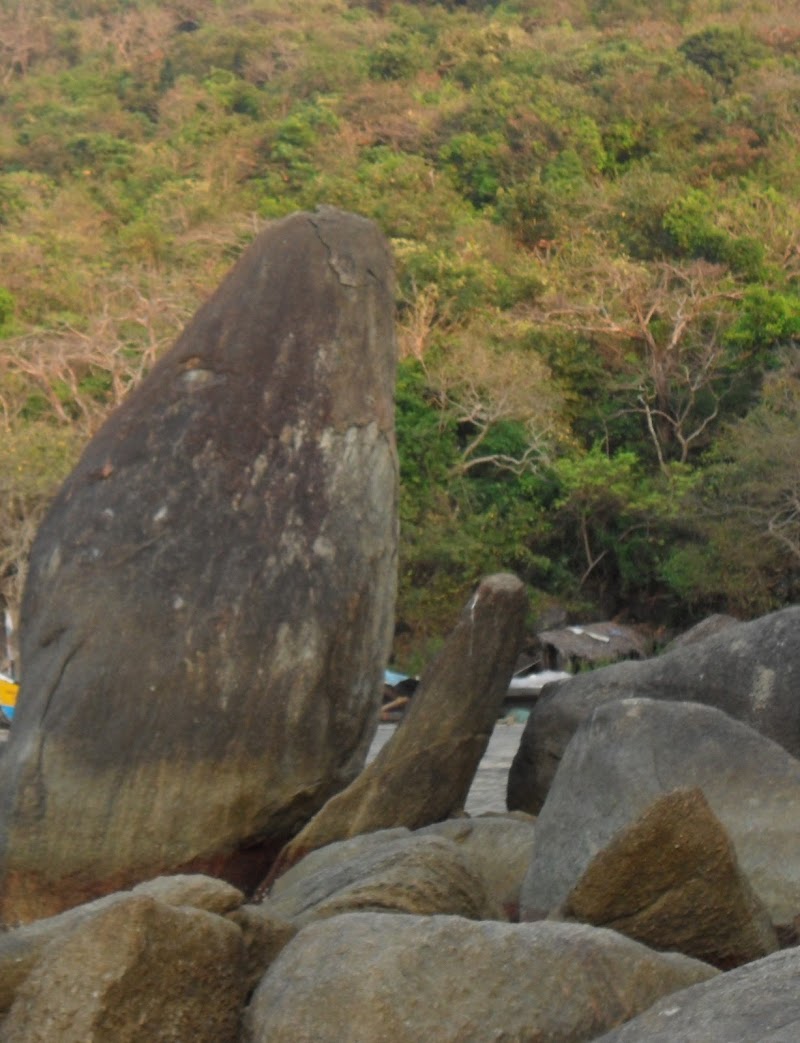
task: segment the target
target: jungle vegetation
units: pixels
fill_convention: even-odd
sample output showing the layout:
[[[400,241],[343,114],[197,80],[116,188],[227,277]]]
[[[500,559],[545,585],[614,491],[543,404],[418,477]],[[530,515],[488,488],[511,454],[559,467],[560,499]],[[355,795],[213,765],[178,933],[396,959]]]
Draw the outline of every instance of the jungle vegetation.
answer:
[[[574,619],[612,617],[678,627],[716,610],[748,618],[798,599],[800,574],[800,11],[795,0],[364,0],[0,0],[0,597],[17,608],[32,534],[49,499],[98,425],[166,347],[265,220],[327,202],[372,217],[391,240],[396,261],[400,360],[397,391],[402,540],[396,660],[412,671],[451,624],[480,575],[508,568],[524,578],[539,620],[558,607]]]

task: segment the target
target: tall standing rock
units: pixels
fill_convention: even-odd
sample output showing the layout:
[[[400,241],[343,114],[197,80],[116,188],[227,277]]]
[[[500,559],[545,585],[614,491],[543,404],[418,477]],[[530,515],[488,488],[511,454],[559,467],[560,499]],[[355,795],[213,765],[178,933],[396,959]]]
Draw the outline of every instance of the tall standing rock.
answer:
[[[204,870],[246,885],[260,878],[272,855],[303,821],[359,772],[374,729],[392,630],[396,572],[396,456],[393,431],[394,347],[391,263],[385,241],[372,222],[328,208],[273,223],[261,233],[169,352],[94,438],[57,497],[37,536],[22,610],[23,681],[15,724],[0,770],[0,901],[6,922],[42,916],[163,871]]]
[[[273,877],[292,866],[310,851],[353,836],[399,826],[415,828],[438,822],[463,809],[475,772],[489,742],[522,642],[527,599],[523,583],[512,574],[496,574],[483,579],[477,588],[440,653],[424,673],[410,709],[387,744],[351,785],[334,797],[281,852],[272,870]]]

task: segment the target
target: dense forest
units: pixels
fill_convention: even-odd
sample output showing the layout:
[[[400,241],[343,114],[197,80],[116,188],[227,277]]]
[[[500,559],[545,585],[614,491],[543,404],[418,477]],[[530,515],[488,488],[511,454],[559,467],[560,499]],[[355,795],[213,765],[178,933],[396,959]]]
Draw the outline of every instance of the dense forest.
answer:
[[[0,0],[0,598],[17,608],[32,534],[49,498],[98,424],[167,346],[265,220],[327,202],[372,217],[391,240],[396,262],[400,360],[397,391],[402,537],[396,661],[413,671],[452,622],[477,577],[511,569],[527,582],[535,619],[611,617],[678,627],[714,610],[749,617],[797,599],[800,588],[800,12],[796,0],[408,0]]]

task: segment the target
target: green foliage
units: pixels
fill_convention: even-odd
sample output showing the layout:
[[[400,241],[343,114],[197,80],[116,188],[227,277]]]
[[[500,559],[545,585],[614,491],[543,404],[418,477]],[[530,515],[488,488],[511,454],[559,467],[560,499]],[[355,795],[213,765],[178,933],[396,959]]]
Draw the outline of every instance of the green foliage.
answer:
[[[800,33],[800,16],[782,4],[779,31],[771,5],[735,0],[703,7],[685,0],[456,0],[280,3],[276,0],[237,0],[184,7],[145,0],[43,0],[23,19],[20,4],[0,5],[0,271],[1,400],[10,513],[0,528],[4,567],[19,570],[30,525],[74,450],[213,288],[263,219],[328,202],[374,218],[390,238],[396,262],[400,342],[407,355],[397,377],[402,533],[399,627],[411,657],[448,627],[481,572],[512,567],[538,596],[592,611],[625,609],[640,617],[674,610],[677,621],[710,607],[755,611],[793,597],[793,572],[776,540],[745,525],[745,510],[767,509],[747,440],[761,447],[766,472],[789,474],[789,423],[775,404],[775,378],[790,383],[785,354],[797,346],[800,318],[796,281],[800,186],[795,148],[800,132],[800,72],[792,42]],[[670,462],[684,457],[699,488],[689,497],[687,472]]]
[[[453,324],[462,322],[472,315],[494,307],[507,308],[534,298],[542,286],[536,274],[522,265],[517,268],[497,265],[484,256],[480,256],[474,244],[467,241],[459,252],[445,246],[431,245],[404,241],[396,243],[396,250],[401,267],[400,276],[401,294],[407,298],[412,297],[414,287],[436,285],[439,317]]]
[[[452,176],[456,185],[468,200],[479,208],[494,202],[504,179],[503,160],[504,143],[500,134],[494,133],[480,136],[470,131],[452,137],[440,152],[440,160]]]
[[[416,508],[426,509],[439,488],[446,484],[456,459],[454,424],[443,416],[428,385],[424,370],[415,360],[406,360],[399,365],[396,389],[396,426],[401,479],[403,488],[414,493],[412,501]]]
[[[554,505],[566,530],[573,556],[572,567],[583,569],[579,586],[589,583],[609,612],[618,611],[620,600],[640,596],[655,588],[662,573],[666,548],[678,517],[679,510],[694,482],[691,471],[675,467],[667,478],[650,476],[634,452],[623,450],[611,455],[598,443],[586,453],[565,457],[556,462],[554,471],[560,490]]]
[[[765,253],[763,245],[750,236],[735,236],[720,227],[715,220],[715,207],[709,196],[701,190],[693,190],[670,207],[663,220],[663,228],[673,239],[675,251],[692,258],[703,258],[713,263],[726,264],[735,272],[753,281],[763,276]]]
[[[0,337],[6,336],[13,330],[14,326],[15,301],[14,296],[6,289],[0,286]]]
[[[394,34],[369,53],[367,60],[368,73],[371,78],[379,80],[407,80],[422,66],[421,50],[414,40],[407,37],[403,34]]]
[[[800,587],[800,519],[797,462],[800,451],[800,373],[797,347],[784,350],[766,381],[761,400],[747,415],[728,425],[714,447],[695,489],[696,509],[690,517],[689,531],[695,539],[675,549],[665,566],[664,576],[684,601],[709,609],[722,604],[745,615],[760,613],[797,598]]]
[[[203,81],[210,94],[221,103],[228,112],[246,116],[257,120],[261,114],[262,106],[262,95],[256,88],[239,77],[231,71],[222,69],[216,69]]]
[[[747,289],[736,319],[726,332],[726,342],[739,353],[759,356],[767,367],[773,367],[778,361],[777,349],[784,348],[800,341],[800,297],[776,292],[764,286],[754,286]]]
[[[92,175],[100,173],[109,178],[122,176],[129,171],[132,157],[136,150],[131,143],[117,138],[105,132],[95,134],[83,134],[72,137],[66,144],[67,151],[72,159],[75,169],[80,169]]]
[[[678,48],[688,61],[697,66],[726,87],[730,88],[741,72],[756,61],[762,52],[760,46],[741,29],[731,29],[720,26],[712,26],[695,34],[688,36]]]
[[[594,0],[591,6],[593,18],[600,26],[616,25],[634,20],[649,19],[660,19],[681,22],[687,17],[690,6],[690,0]]]

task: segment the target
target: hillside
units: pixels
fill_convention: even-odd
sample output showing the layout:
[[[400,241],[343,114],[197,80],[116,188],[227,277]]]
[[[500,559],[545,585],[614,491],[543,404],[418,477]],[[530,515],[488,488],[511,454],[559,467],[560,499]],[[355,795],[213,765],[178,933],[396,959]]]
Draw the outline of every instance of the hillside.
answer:
[[[16,611],[31,537],[48,499],[102,419],[170,342],[264,220],[328,202],[375,218],[394,244],[401,357],[398,386],[402,545],[397,655],[412,670],[453,620],[475,580],[488,571],[512,569],[529,585],[535,615],[559,606],[588,617],[623,613],[629,620],[682,625],[713,609],[751,616],[797,599],[800,570],[800,12],[794,0],[540,0],[350,3],[345,0],[166,0],[6,0],[0,6],[0,595]]]

